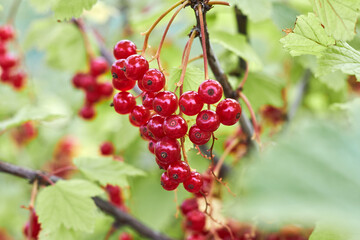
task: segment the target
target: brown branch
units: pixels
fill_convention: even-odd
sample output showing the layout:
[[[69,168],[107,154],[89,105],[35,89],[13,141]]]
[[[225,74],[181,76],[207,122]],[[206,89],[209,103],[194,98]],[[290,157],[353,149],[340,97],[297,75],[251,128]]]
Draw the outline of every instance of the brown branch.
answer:
[[[118,208],[109,202],[98,197],[92,197],[93,200],[98,208],[105,213],[115,218],[115,220],[123,225],[128,225],[144,237],[151,239],[158,240],[171,240],[171,238],[151,229],[132,216]],[[37,179],[41,185],[49,185],[48,178],[53,182],[55,182],[63,179],[41,171],[37,171],[22,167],[11,164],[0,160],[0,172],[7,173],[21,178],[28,179],[31,183]]]

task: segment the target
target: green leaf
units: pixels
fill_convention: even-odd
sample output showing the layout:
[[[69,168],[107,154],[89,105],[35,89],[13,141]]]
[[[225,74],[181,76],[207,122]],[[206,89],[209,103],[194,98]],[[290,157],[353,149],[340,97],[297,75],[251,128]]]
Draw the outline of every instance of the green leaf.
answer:
[[[325,30],[328,35],[333,37],[337,40],[351,40],[355,35],[355,27],[357,19],[359,14],[360,6],[360,2],[357,0],[311,0],[315,14],[320,18],[321,22],[324,26]]]
[[[324,75],[318,77],[319,80],[326,85],[331,89],[332,89],[335,91],[339,91],[345,87],[346,85],[346,83],[347,75],[339,71],[335,71],[335,72]]]
[[[110,184],[119,186],[124,187],[128,185],[127,177],[144,175],[143,171],[123,162],[113,160],[111,157],[105,158],[107,157],[103,157],[89,158],[84,157],[82,158],[76,158],[74,161],[75,164],[84,175],[88,178],[98,182],[102,185]]]
[[[248,218],[256,217],[265,221],[269,220],[311,222],[318,220],[325,220],[338,226],[359,227],[360,211],[358,204],[360,200],[360,163],[359,159],[360,153],[359,143],[360,133],[360,127],[355,125],[353,127],[331,124],[326,121],[314,120],[304,123],[299,122],[294,126],[296,130],[288,133],[284,138],[280,139],[275,147],[264,154],[262,159],[257,161],[247,168],[247,174],[240,179],[246,179],[240,204],[237,198],[229,209],[239,218],[243,217]]]
[[[42,240],[65,240],[63,239],[70,240],[74,240],[79,239],[76,235],[74,231],[72,230],[67,229],[63,226],[60,227],[53,231],[46,231],[46,229],[42,229],[42,231],[40,231],[39,239]]]
[[[55,120],[64,117],[64,115],[49,113],[43,111],[36,108],[24,108],[20,110],[19,110],[16,115],[15,115],[11,118],[0,122],[0,131],[3,131],[19,126],[24,123],[31,120],[32,121],[47,122]]]
[[[204,72],[200,69],[196,67],[188,66],[187,66],[184,80],[183,85],[183,90],[184,92],[198,89],[199,85],[204,81]],[[170,69],[170,75],[167,80],[167,86],[170,91],[174,90],[176,86],[176,83],[179,82],[182,71],[180,68],[174,68]]]
[[[232,2],[236,4],[243,12],[246,15],[253,21],[255,22],[264,20],[270,17],[272,9],[272,5],[271,1],[267,0],[250,0],[252,1],[244,0],[233,0],[229,1]]]
[[[333,72],[339,70],[344,73],[352,75],[356,75],[357,79],[360,80],[360,52],[351,47],[350,45],[345,42],[339,42],[334,46],[328,47],[321,57],[320,57],[318,61],[318,65],[317,76],[328,74],[329,72]]]
[[[95,219],[95,213],[96,207],[91,197],[98,195],[102,193],[102,189],[87,181],[81,180],[60,180],[54,185],[47,187],[40,192],[37,199],[37,212],[39,216],[39,220],[44,230],[52,233],[57,231],[61,227],[75,231],[92,232],[94,227]]]
[[[316,226],[309,238],[309,240],[350,240],[351,238],[349,231],[350,230],[345,231],[344,229],[340,229],[338,228],[340,227],[329,224],[323,222],[319,222],[321,223],[316,224]]]
[[[67,70],[73,72],[78,71],[81,69],[85,69],[87,65],[86,52],[81,34],[77,28],[73,24],[63,23],[59,23],[53,20],[44,19],[32,22],[25,41],[25,48],[34,47],[45,52],[47,62],[51,67],[62,70]]]
[[[249,69],[253,71],[257,71],[262,69],[262,65],[261,61],[255,52],[252,48],[248,43],[245,36],[240,34],[236,34],[236,35],[223,31],[213,31],[210,33],[210,37],[212,42],[216,42],[220,44],[224,47],[238,56],[244,58],[249,64]]]
[[[297,18],[296,24],[293,32],[284,37],[280,41],[289,52],[293,56],[297,56],[305,54],[310,54],[318,56],[325,50],[327,46],[335,44],[335,40],[327,35],[318,18],[313,14],[309,12],[308,16],[302,15]]]

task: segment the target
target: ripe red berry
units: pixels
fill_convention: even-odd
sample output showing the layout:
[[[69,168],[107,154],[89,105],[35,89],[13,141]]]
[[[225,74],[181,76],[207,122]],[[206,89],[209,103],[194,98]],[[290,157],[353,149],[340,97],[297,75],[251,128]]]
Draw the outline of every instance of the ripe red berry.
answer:
[[[185,199],[182,203],[180,207],[182,214],[185,215],[190,212],[194,210],[198,210],[199,208],[199,206],[196,198],[188,198],[190,199]]]
[[[5,55],[0,55],[0,66],[4,69],[2,70],[6,69],[9,69],[13,67],[17,64],[18,60],[16,57],[11,54],[3,54]]]
[[[150,110],[153,110],[153,101],[155,97],[155,95],[158,93],[152,92],[145,92],[142,98],[142,102],[144,107]]]
[[[143,139],[147,141],[152,140],[152,138],[149,133],[147,126],[147,121],[146,123],[142,125],[139,127],[140,135]]]
[[[7,52],[6,43],[2,41],[0,41],[0,55],[2,55],[6,53]]]
[[[112,84],[114,88],[120,91],[126,91],[130,90],[136,85],[136,81],[128,79],[113,78],[112,80]]]
[[[178,101],[177,97],[173,92],[167,91],[161,91],[163,92],[159,92],[155,97],[153,101],[153,108],[159,115],[164,116],[169,116],[175,112],[178,106]]]
[[[80,111],[79,113],[80,115],[83,119],[87,120],[91,119],[95,117],[95,110],[93,106],[88,104],[86,104]]]
[[[118,59],[125,59],[130,56],[134,54],[136,54],[136,49],[137,49],[136,45],[132,42],[128,40],[122,40],[118,42],[115,44],[113,52],[115,58]]]
[[[194,233],[190,235],[185,239],[188,240],[205,240],[207,239],[206,235],[199,233]],[[223,239],[222,237],[221,239]]]
[[[170,163],[174,162],[178,160],[180,155],[180,145],[178,141],[177,140],[166,137],[164,137],[157,142],[155,146],[155,154],[157,158],[161,161],[165,163]]]
[[[197,114],[202,110],[203,106],[203,102],[201,98],[197,92],[193,91],[189,91],[184,93],[180,96],[179,103],[179,105],[181,110],[184,114],[189,116],[193,116]]]
[[[164,172],[161,176],[161,184],[164,189],[168,191],[170,191],[175,190],[178,186],[180,184],[173,181],[168,177],[167,172]]]
[[[187,191],[192,193],[196,193],[200,191],[203,184],[203,180],[201,174],[197,172],[191,172],[189,176],[183,183],[184,187]]]
[[[196,124],[192,126],[189,131],[189,138],[191,142],[197,145],[201,145],[205,144],[210,140],[211,136],[211,132],[208,132],[202,131]]]
[[[30,232],[31,234],[31,238],[34,239],[38,239],[39,232],[41,231],[41,225],[38,220],[38,217],[35,211],[32,211],[31,216],[30,214],[30,219],[26,224],[23,231],[25,236],[29,236]],[[31,230],[30,228],[31,226]]]
[[[233,99],[228,98],[223,100],[217,105],[216,110],[216,114],[218,115],[220,122],[224,125],[229,125],[227,126],[234,125],[240,118],[242,109],[241,108],[239,103]]]
[[[140,55],[130,55],[126,60],[125,72],[125,76],[129,79],[135,80],[139,80],[143,78],[144,75],[149,68],[149,66],[148,62],[145,58]]]
[[[109,197],[111,203],[118,207],[120,207],[124,206],[124,200],[122,195],[122,191],[120,187],[118,186],[116,186],[108,184],[105,187],[107,193]]]
[[[184,137],[188,129],[187,121],[186,123],[185,119],[178,115],[172,115],[167,117],[166,117],[164,122],[163,124],[163,128],[165,135],[171,138],[179,138]]]
[[[98,87],[99,87],[99,91],[101,95],[105,97],[109,97],[111,96],[113,92],[113,88],[112,85],[108,82],[103,82],[105,83],[100,83]]]
[[[73,76],[72,81],[72,82],[75,88],[82,88],[83,84],[83,78],[87,75],[84,73],[77,73]]]
[[[129,233],[124,233],[126,232],[122,233],[121,233],[119,237],[119,240],[133,240],[132,234],[131,236]]]
[[[0,39],[5,42],[6,41],[10,40],[14,38],[15,32],[12,26],[10,25],[4,25],[0,27]]]
[[[194,231],[199,232],[203,231],[205,226],[206,221],[206,217],[204,213],[202,211],[196,210],[194,210],[186,214],[186,228]]]
[[[211,110],[202,110],[197,116],[196,120],[196,124],[201,130],[209,132],[213,132],[217,130],[220,124],[220,122],[219,118],[215,112]]]
[[[148,144],[148,148],[151,153],[154,154],[155,154],[155,146],[156,142],[152,140],[150,140]]]
[[[18,90],[22,88],[25,85],[26,75],[24,72],[17,72],[17,73],[11,76],[10,81],[11,81],[14,88]]]
[[[86,90],[85,95],[86,102],[89,104],[91,104],[95,103],[99,101],[101,97],[101,94],[99,90],[99,86],[98,85],[93,89]]]
[[[144,75],[142,79],[138,81],[141,81],[141,83],[140,83],[145,91],[150,92],[157,92],[161,90],[165,85],[165,77],[163,73],[157,69],[149,69]]]
[[[134,107],[129,116],[130,123],[138,127],[144,124],[148,121],[150,117],[150,113],[148,109],[147,109],[141,105],[139,105]]]
[[[159,115],[153,115],[148,122],[147,127],[150,134],[153,138],[158,139],[163,138],[165,135],[163,128],[165,118]]]
[[[1,81],[4,82],[10,82],[11,78],[11,71],[8,69],[3,69],[3,70],[0,77],[1,77]]]
[[[82,88],[87,91],[92,91],[96,89],[97,85],[97,81],[95,77],[89,74],[85,74],[81,76],[81,88]]]
[[[100,151],[102,155],[106,156],[111,155],[114,153],[114,147],[112,143],[107,141],[103,143],[102,143],[100,147]]]
[[[160,169],[167,170],[170,164],[168,163],[166,163],[159,161],[160,160],[156,157],[155,156],[155,160],[158,165]]]
[[[135,98],[131,93],[125,92],[120,92],[115,95],[114,94],[113,101],[114,107],[116,112],[120,114],[127,114],[131,112],[134,108],[136,104],[136,102]]]
[[[201,83],[198,89],[198,92],[204,103],[211,104],[213,104],[217,102],[221,99],[223,93],[223,89],[222,87],[217,81],[209,79]]]
[[[120,79],[124,80],[127,79],[125,75],[125,71],[126,61],[125,59],[118,59],[120,60],[116,60],[112,65],[111,69],[112,77],[116,79]]]
[[[90,64],[90,72],[92,76],[98,76],[105,73],[108,69],[108,64],[105,58],[101,57],[97,57],[93,59],[91,59]]]
[[[186,180],[187,178],[190,174],[190,168],[188,164],[184,161],[176,161],[178,162],[171,163],[167,170],[168,174],[169,177],[175,182],[180,183]]]

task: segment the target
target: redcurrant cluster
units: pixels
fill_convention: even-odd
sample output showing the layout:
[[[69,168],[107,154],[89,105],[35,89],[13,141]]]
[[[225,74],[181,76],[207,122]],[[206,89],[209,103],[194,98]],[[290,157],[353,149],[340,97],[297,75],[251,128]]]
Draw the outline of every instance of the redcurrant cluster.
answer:
[[[36,239],[36,240],[39,238],[39,234],[41,230],[41,225],[38,220],[38,217],[35,211],[33,210],[30,215],[30,219],[29,220],[25,225],[23,229],[23,232],[26,238],[31,240]]]
[[[136,45],[128,40],[121,40],[114,46],[114,55],[116,60],[112,66],[113,84],[114,88],[120,91],[113,97],[113,104],[116,112],[120,114],[129,114],[129,120],[132,125],[139,127],[141,136],[149,142],[149,151],[156,156],[156,161],[160,168],[166,170],[161,177],[161,184],[165,190],[171,191],[177,188],[179,184],[183,183],[184,188],[191,193],[197,193],[201,190],[203,183],[203,178],[201,174],[191,170],[187,162],[181,160],[181,147],[177,139],[185,137],[187,133],[191,142],[197,145],[203,145],[209,141],[214,131],[218,129],[221,123],[225,125],[233,125],[239,120],[241,113],[241,108],[238,102],[232,99],[221,100],[223,93],[222,87],[217,81],[209,79],[200,84],[198,91],[189,91],[182,94],[179,99],[174,92],[164,90],[166,80],[164,75],[159,69],[149,69],[148,61],[143,56],[136,54]],[[142,91],[142,105],[136,105],[136,98],[127,91],[133,88],[137,84]],[[196,116],[196,123],[188,129],[188,124],[181,114],[189,116]],[[217,103],[216,111],[210,110],[210,105]],[[208,104],[208,109],[203,110],[204,104]],[[179,114],[174,113],[180,107]]]
[[[18,58],[12,54],[8,52],[7,45],[9,41],[14,39],[15,35],[15,31],[11,25],[4,25],[0,27],[0,66],[1,74],[0,78],[2,82],[10,84],[17,90],[21,89],[25,85],[26,75],[25,73],[17,68],[20,62]]]
[[[97,57],[90,60],[90,68],[89,72],[82,73],[78,73],[73,77],[72,82],[75,88],[82,89],[85,93],[85,103],[81,110],[80,109],[79,115],[84,119],[88,120],[94,118],[96,113],[94,106],[96,103],[105,98],[112,97],[113,89],[110,83],[106,82],[99,82],[99,76],[107,72],[109,67],[106,60],[102,57]]]
[[[28,143],[32,140],[37,136],[37,130],[35,127],[33,122],[31,121],[27,121],[12,131],[12,137],[18,146],[23,146]]]
[[[184,216],[185,218],[184,226],[186,230],[189,234],[187,238],[189,240],[203,239],[204,240],[206,239],[206,233],[205,229],[206,221],[206,217],[205,213],[199,210],[199,206],[196,198],[192,198],[188,199],[185,199],[181,205],[181,212]]]

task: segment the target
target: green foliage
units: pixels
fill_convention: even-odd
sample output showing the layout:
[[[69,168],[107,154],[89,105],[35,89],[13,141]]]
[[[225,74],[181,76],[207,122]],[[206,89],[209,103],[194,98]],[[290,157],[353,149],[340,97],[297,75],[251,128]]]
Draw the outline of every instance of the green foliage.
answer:
[[[75,164],[79,169],[86,177],[90,179],[98,182],[102,185],[110,184],[119,186],[124,187],[128,185],[127,177],[134,176],[139,176],[144,175],[144,172],[130,165],[123,162],[118,161],[114,161],[111,157],[105,158],[107,157],[93,157],[87,158],[76,158],[74,161]]]
[[[33,121],[46,122],[52,121],[60,118],[64,117],[63,115],[45,112],[44,110],[40,110],[35,108],[26,107],[24,108],[19,110],[13,117],[6,120],[0,122],[0,131],[3,131],[19,126],[24,123],[31,120]]]
[[[94,227],[96,207],[91,197],[101,194],[103,191],[95,185],[87,181],[81,180],[60,180],[55,185],[49,186],[42,190],[38,195],[36,207],[40,222],[44,231],[53,234],[53,239],[61,239],[58,237],[69,233],[63,232],[65,227],[67,232],[68,230],[88,232],[92,232]]]
[[[354,37],[355,33],[355,25],[360,12],[360,2],[357,0],[311,0],[313,7],[314,11],[321,21],[327,34],[333,37],[337,40],[350,40]]]
[[[280,40],[283,44],[285,48],[289,51],[292,56],[297,56],[305,54],[310,54],[318,56],[325,50],[327,46],[335,44],[335,40],[327,35],[318,18],[314,14],[310,13],[306,16],[302,15],[297,18],[296,25],[292,33],[290,33],[286,36]]]
[[[360,169],[358,141],[360,134],[360,127],[346,128],[321,121],[314,121],[304,124],[296,123],[296,130],[288,133],[284,138],[280,139],[277,145],[264,154],[263,158],[253,163],[248,169],[244,177],[245,181],[242,199],[242,204],[233,204],[231,210],[237,216],[256,216],[265,221],[270,220],[297,221],[304,222],[318,220],[326,220],[339,226],[357,226],[359,219],[359,213],[358,202],[360,198],[359,186],[360,182],[359,173]]]
[[[229,2],[234,2],[243,12],[246,15],[253,21],[261,21],[266,19],[270,17],[272,8],[272,4],[271,1],[267,0],[254,0],[250,1],[244,0],[232,0]]]
[[[196,67],[193,67],[189,65],[186,70],[185,76],[183,84],[183,90],[184,92],[188,91],[193,90],[197,91],[198,87],[204,80],[204,72],[200,69]],[[172,68],[170,71],[170,75],[167,80],[167,86],[169,90],[169,91],[173,91],[176,87],[176,85],[179,81],[181,76],[182,70],[183,69],[177,68]]]
[[[352,231],[344,231],[344,229],[341,229],[337,226],[329,224],[324,222],[321,222],[317,224],[309,239],[310,240],[354,240],[359,238],[354,238],[356,234],[355,233],[352,237],[351,235],[353,234],[350,234]]]
[[[216,42],[220,44],[224,47],[238,56],[244,58],[249,64],[249,69],[253,71],[257,71],[262,69],[262,64],[258,56],[247,42],[247,40],[245,36],[240,34],[236,34],[236,35],[228,33],[224,31],[212,31],[211,34],[211,38],[212,42]]]

